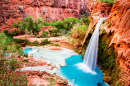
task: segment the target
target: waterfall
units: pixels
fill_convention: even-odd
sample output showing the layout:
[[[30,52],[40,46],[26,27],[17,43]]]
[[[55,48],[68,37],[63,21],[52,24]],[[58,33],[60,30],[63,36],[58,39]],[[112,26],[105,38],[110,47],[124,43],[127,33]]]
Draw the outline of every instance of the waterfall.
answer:
[[[90,40],[87,48],[85,54],[84,58],[83,63],[79,63],[75,65],[77,66],[79,66],[77,67],[85,72],[89,72],[95,74],[95,71],[97,60],[98,44],[99,36],[99,27],[105,18],[106,17],[102,18],[101,18],[98,22],[96,26],[96,28]]]

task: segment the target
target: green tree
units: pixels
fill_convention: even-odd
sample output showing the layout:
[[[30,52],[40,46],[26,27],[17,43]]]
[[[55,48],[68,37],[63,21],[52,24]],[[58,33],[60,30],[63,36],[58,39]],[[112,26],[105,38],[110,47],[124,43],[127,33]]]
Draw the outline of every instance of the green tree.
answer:
[[[37,18],[35,22],[34,21],[32,16],[27,16],[29,17],[26,17],[22,20],[27,23],[29,27],[27,27],[27,30],[31,32],[31,30],[33,34],[38,34],[38,33],[42,27],[44,25],[42,24],[44,21],[41,17]]]
[[[23,52],[21,48],[14,44],[13,39],[7,36],[3,33],[1,33],[0,36],[0,86],[8,86],[6,85],[11,86],[26,86],[27,82],[27,80],[26,76],[19,74],[19,76],[16,75],[14,70],[17,68],[19,68],[21,65],[18,61],[14,59],[14,56],[23,55]],[[16,82],[13,82],[14,81]]]
[[[43,24],[44,22],[43,18],[42,17],[38,17],[38,19],[37,17],[35,23],[39,24]]]

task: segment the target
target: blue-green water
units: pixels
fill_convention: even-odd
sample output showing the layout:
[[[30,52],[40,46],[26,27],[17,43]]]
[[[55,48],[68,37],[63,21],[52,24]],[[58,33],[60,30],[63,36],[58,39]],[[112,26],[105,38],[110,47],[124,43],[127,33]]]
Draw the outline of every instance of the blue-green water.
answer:
[[[80,70],[75,66],[75,64],[80,63],[82,63],[83,62],[81,56],[79,55],[75,55],[71,56],[71,57],[66,59],[65,61],[67,65],[60,68],[60,71],[63,76],[68,80],[71,82],[73,82],[74,85],[81,86],[97,86],[98,82],[99,84],[100,82],[101,86],[108,86],[103,82],[102,78],[103,80],[103,75],[100,70],[100,69],[96,67],[95,72],[96,70],[96,74],[86,73],[81,70]]]
[[[27,47],[23,50],[25,54],[26,54],[31,51],[32,51],[32,49]]]
[[[104,83],[102,79],[103,79],[103,75],[99,68],[95,67],[97,68],[95,70],[96,74],[86,73],[79,69],[78,68],[76,65],[78,63],[83,63],[83,61],[81,55],[72,55],[72,56],[66,59],[65,60],[66,65],[59,68],[58,72],[56,73],[58,74],[69,81],[71,83],[78,86],[97,86],[98,83],[100,83],[100,86],[108,86],[108,85]],[[22,51],[24,51],[24,53],[28,53],[34,50],[30,48],[26,48]],[[64,52],[62,51],[55,51],[53,53],[55,53],[60,54]],[[38,52],[42,52],[41,51],[40,49],[39,51],[35,52],[39,54]],[[44,52],[43,54],[43,57],[46,56]],[[53,51],[51,50],[50,50],[51,53]],[[55,54],[51,55],[53,56]],[[60,59],[59,56],[58,58]],[[44,51],[43,49],[42,51]],[[49,50],[48,52],[49,54]]]

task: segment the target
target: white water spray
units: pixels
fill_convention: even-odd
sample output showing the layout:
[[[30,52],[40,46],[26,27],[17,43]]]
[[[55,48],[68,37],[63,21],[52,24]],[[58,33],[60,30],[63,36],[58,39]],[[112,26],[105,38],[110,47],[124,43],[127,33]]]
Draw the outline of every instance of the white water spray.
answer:
[[[99,33],[99,27],[104,20],[105,18],[106,17],[102,18],[98,21],[98,22],[96,26],[96,28],[91,38],[87,48],[85,54],[84,58],[83,63],[79,63],[75,65],[79,67],[77,68],[80,69],[84,71],[85,72],[89,72],[93,74],[96,74],[95,70],[97,62],[97,57],[98,47]]]

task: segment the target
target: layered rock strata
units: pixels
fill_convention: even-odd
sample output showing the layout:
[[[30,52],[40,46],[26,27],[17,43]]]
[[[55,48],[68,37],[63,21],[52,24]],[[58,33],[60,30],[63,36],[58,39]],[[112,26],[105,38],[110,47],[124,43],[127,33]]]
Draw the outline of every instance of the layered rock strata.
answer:
[[[22,21],[24,17],[31,16],[33,16],[34,19],[38,17],[42,17],[44,20],[49,21],[58,20],[63,19],[69,17],[74,17],[79,18],[79,15],[85,13],[90,13],[92,7],[96,1],[97,0],[0,0],[0,31],[1,32],[5,29],[7,29],[11,31],[15,29],[16,28],[10,28],[12,27],[12,23],[15,23],[17,21]]]
[[[106,30],[108,34],[112,33],[113,35],[113,37],[110,44],[109,45],[109,46],[114,45],[115,52],[118,54],[119,60],[119,65],[121,70],[119,75],[120,77],[119,83],[122,83],[122,85],[129,86],[130,84],[130,76],[129,78],[130,74],[130,0],[118,0],[117,2],[116,0],[112,8],[111,13],[108,19],[106,20],[108,25]]]
[[[96,24],[98,20],[102,17],[104,17],[109,16],[107,20],[105,20],[105,22],[104,27],[109,37],[109,35],[111,35],[113,36],[111,41],[109,45],[109,48],[111,45],[115,47],[114,48],[115,53],[117,53],[117,58],[119,65],[119,70],[120,70],[118,75],[119,75],[118,85],[119,83],[122,86],[129,86],[130,84],[130,53],[130,0],[116,0],[113,5],[111,11],[109,8],[110,4],[107,6],[103,6],[106,4],[104,3],[98,2],[93,8],[90,18],[89,17],[90,21],[89,30],[87,31],[86,36],[84,40],[84,42],[85,42],[89,34],[89,33]],[[110,12],[110,16],[109,14]]]

